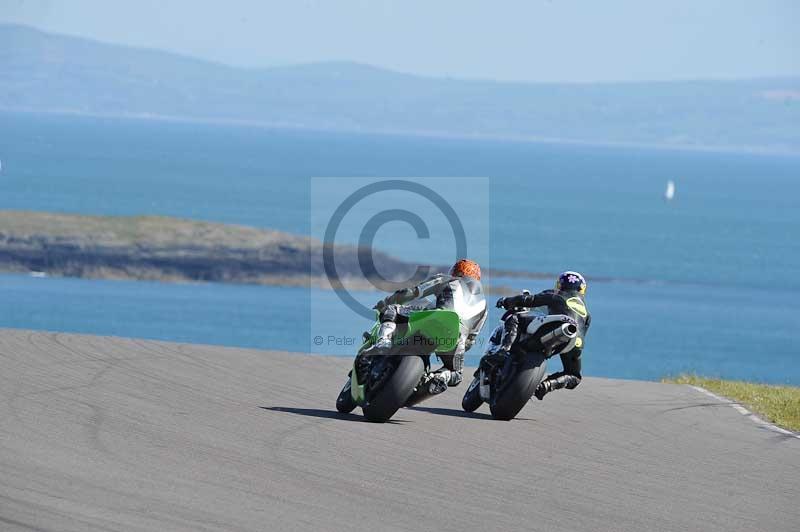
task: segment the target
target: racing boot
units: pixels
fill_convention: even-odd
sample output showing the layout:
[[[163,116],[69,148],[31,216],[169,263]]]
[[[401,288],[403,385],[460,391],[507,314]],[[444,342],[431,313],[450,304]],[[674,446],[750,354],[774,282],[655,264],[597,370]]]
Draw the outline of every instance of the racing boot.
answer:
[[[430,380],[428,384],[429,394],[435,395],[446,391],[448,387],[454,387],[461,383],[463,377],[461,371],[452,371],[444,367],[437,370],[430,375]]]
[[[447,390],[448,387],[455,386],[461,383],[463,377],[461,371],[452,371],[445,368],[442,368],[428,374],[421,384],[409,398],[405,404],[406,407],[413,406],[421,402],[434,395],[437,395]]]
[[[546,379],[541,381],[534,391],[534,395],[538,400],[542,400],[544,396],[552,390],[552,380]]]
[[[424,376],[424,377],[419,385],[404,404],[405,407],[410,407],[420,403],[426,400],[432,396],[441,393],[447,389],[447,383],[437,377],[436,378],[436,373],[431,373]]]
[[[554,390],[563,388],[574,389],[579,384],[581,380],[579,376],[568,374],[559,373],[557,374],[552,374],[542,381],[537,387],[534,394],[538,400],[542,400],[546,394]]]
[[[449,370],[445,370],[445,372],[436,372],[430,375],[430,379],[428,383],[428,390],[430,395],[436,395],[442,393],[447,390],[448,386],[449,378]]]

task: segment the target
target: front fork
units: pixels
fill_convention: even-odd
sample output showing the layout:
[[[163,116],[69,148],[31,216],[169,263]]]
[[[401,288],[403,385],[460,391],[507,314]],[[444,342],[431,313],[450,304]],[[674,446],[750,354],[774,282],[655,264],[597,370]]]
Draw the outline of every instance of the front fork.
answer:
[[[376,362],[368,359],[360,353],[355,358],[350,374],[351,384],[351,395],[356,404],[363,405],[366,401],[367,388],[365,384],[374,376],[370,375],[377,369],[384,371],[386,370],[382,368],[376,368]],[[386,363],[381,359],[378,363],[382,362]]]
[[[363,405],[366,401],[367,389],[366,384],[370,377],[370,372],[374,371],[374,366],[375,362],[370,363],[364,359],[360,353],[355,358],[350,373],[350,392],[353,399],[358,405]],[[425,372],[419,386],[423,385],[429,380],[430,368],[430,355],[422,356],[425,366]],[[408,356],[420,356],[418,355],[405,355]]]
[[[514,360],[513,355],[508,355],[502,361],[502,365],[496,364],[486,361],[481,361],[479,368],[479,394],[482,400],[489,403],[501,392],[507,382],[509,382],[514,372],[514,368],[517,362]]]
[[[486,374],[484,367],[479,370],[479,394],[481,398],[484,402],[489,402],[491,395],[490,376]]]
[[[350,374],[350,390],[351,396],[357,405],[363,405],[365,396],[365,384],[367,377],[367,373],[362,371],[362,368],[359,368],[360,363],[364,363],[360,354],[355,357]],[[364,382],[359,382],[359,374],[361,374],[361,378]]]

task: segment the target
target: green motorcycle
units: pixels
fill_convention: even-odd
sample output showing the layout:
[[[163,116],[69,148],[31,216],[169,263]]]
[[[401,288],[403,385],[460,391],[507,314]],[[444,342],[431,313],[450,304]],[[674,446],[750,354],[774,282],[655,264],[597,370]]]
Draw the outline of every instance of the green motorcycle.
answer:
[[[459,338],[461,325],[458,314],[452,310],[435,309],[412,311],[406,324],[399,324],[393,338],[393,346],[388,350],[373,354],[369,349],[376,341],[380,323],[376,322],[371,331],[364,333],[364,341],[356,356],[347,382],[337,398],[336,407],[339,412],[348,413],[360,405],[366,419],[373,422],[386,422],[402,407],[419,402],[428,396],[427,390],[431,354],[452,352]]]

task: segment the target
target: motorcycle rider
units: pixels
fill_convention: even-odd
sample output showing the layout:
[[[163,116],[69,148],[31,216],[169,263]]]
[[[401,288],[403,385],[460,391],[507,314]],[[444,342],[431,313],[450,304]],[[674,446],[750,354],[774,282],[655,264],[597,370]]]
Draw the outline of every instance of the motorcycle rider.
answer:
[[[567,353],[560,354],[564,371],[551,374],[538,385],[534,394],[540,401],[549,392],[562,388],[573,389],[581,383],[581,356],[585,337],[591,322],[591,316],[586,305],[585,298],[587,285],[583,275],[573,271],[565,271],[559,275],[554,290],[545,290],[535,295],[525,294],[501,298],[497,302],[497,307],[508,310],[546,306],[549,314],[564,314],[575,319],[578,325],[578,335],[574,348]],[[521,316],[516,312],[509,312],[504,318],[504,331],[500,345],[493,355],[499,359],[509,355],[512,346],[517,339],[520,327],[525,331],[532,318]]]
[[[416,310],[433,309],[447,309],[455,311],[459,316],[461,323],[461,331],[455,347],[450,353],[438,355],[444,365],[429,375],[430,379],[429,393],[433,395],[444,392],[449,386],[457,386],[462,380],[464,353],[470,349],[481,330],[488,314],[481,283],[481,270],[477,263],[468,259],[460,259],[451,268],[448,275],[441,273],[433,275],[415,287],[400,289],[377,303],[374,308],[380,312],[379,318],[381,323],[376,344],[367,351],[374,353],[387,350],[394,344],[392,339],[398,323],[407,323],[410,313]],[[420,301],[415,304],[406,304],[426,297],[435,295],[435,303]]]

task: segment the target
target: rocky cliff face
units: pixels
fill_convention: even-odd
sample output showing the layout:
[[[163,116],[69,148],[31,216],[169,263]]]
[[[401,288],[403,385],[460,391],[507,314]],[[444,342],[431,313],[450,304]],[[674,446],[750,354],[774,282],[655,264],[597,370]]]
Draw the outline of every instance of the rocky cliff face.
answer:
[[[323,244],[318,240],[275,231],[247,227],[160,217],[101,217],[29,212],[0,211],[0,271],[36,271],[65,276],[253,283],[321,283],[324,279]],[[373,253],[374,266],[359,264],[359,249],[351,246],[336,246],[332,249],[338,275],[347,283],[379,282],[381,278],[399,281],[409,279],[417,267],[379,252]]]

